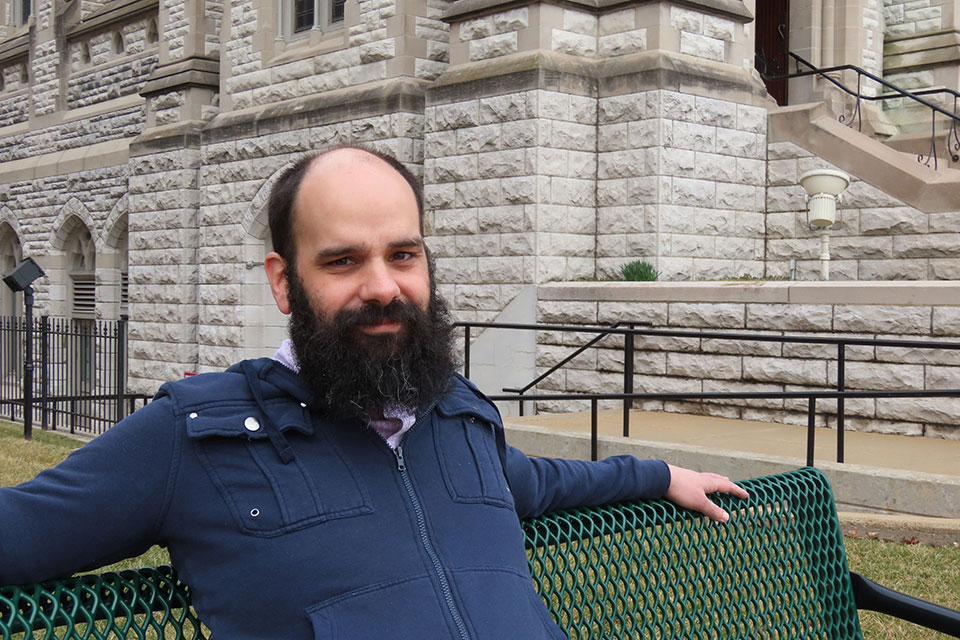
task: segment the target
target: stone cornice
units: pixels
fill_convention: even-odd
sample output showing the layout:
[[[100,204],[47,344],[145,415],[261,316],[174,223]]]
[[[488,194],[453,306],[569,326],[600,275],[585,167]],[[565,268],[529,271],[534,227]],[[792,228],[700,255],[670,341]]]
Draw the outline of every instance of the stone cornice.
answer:
[[[588,59],[549,51],[535,50],[451,67],[430,85],[427,94],[427,104],[435,104],[460,100],[464,94],[493,95],[521,90],[535,86],[562,87],[562,92],[583,95],[609,96],[661,88],[685,87],[685,91],[712,97],[723,95],[736,101],[767,106],[767,93],[759,77],[731,65],[703,60],[679,53],[660,50],[642,52],[616,58]]]
[[[159,0],[113,0],[84,20],[75,25],[68,28],[66,34],[67,39],[78,38],[104,28],[112,24],[124,21],[130,18],[141,14],[159,11]]]
[[[458,0],[444,13],[443,21],[453,22],[538,3],[553,4],[602,13],[655,2],[682,6],[733,19],[739,22],[745,23],[753,21],[754,17],[740,0],[568,0]]]
[[[27,56],[29,49],[29,33],[26,32],[17,36],[8,39],[0,43],[0,65],[21,57]]]
[[[219,90],[219,61],[211,58],[192,57],[156,67],[139,94],[145,97],[189,87],[206,87]]]
[[[407,78],[398,78],[356,87],[352,87],[288,100],[263,106],[219,114],[204,127],[203,135],[205,144],[291,130],[305,129],[325,124],[331,124],[357,118],[401,112],[422,113],[424,103],[425,83]]]

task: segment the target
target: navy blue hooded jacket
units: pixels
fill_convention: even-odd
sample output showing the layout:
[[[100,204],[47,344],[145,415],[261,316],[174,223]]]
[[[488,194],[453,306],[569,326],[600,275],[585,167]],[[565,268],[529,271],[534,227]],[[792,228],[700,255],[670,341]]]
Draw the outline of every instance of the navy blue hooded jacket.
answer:
[[[153,402],[73,454],[59,466],[18,487],[0,489],[0,585],[33,582],[103,565],[142,552],[154,544],[167,545],[181,578],[192,587],[194,606],[219,640],[276,639],[531,639],[564,638],[532,587],[518,519],[552,510],[664,494],[670,481],[666,464],[622,456],[595,463],[531,458],[503,444],[501,422],[496,408],[463,377],[452,378],[448,393],[420,417],[396,451],[358,421],[330,419],[311,409],[311,395],[293,372],[267,358],[163,386]]]

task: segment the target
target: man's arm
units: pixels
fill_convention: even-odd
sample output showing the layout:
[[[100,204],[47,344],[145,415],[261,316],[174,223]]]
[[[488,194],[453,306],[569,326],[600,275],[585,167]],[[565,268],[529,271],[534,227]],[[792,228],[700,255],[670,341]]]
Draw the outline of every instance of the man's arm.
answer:
[[[73,453],[57,467],[43,471],[33,480],[14,487],[0,488],[0,584],[24,584],[67,575],[140,554],[156,542],[156,533],[166,500],[175,444],[175,430],[167,401],[161,400],[149,405]]]
[[[674,466],[658,460],[640,460],[630,455],[614,456],[597,462],[529,457],[517,449],[508,446],[506,472],[520,518],[534,517],[553,510],[597,505],[628,500],[666,497],[680,506],[699,511],[717,521],[726,521],[729,515],[708,499],[707,494],[719,491],[742,497],[748,496],[745,491],[725,477],[708,473],[700,473]]]

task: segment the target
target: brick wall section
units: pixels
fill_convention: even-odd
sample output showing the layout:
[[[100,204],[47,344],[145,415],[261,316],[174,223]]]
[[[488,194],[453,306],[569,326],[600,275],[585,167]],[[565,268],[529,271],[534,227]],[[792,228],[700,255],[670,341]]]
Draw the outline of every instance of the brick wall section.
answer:
[[[842,196],[836,229],[831,232],[830,247],[831,253],[830,278],[836,280],[960,280],[960,212],[924,213],[901,202],[852,176],[853,180]],[[769,146],[766,231],[767,276],[787,276],[790,258],[797,259],[798,279],[819,279],[819,239],[808,228],[805,193],[798,181],[800,174],[812,169],[836,168],[791,143],[774,143]]]
[[[130,158],[128,231],[129,253],[129,295],[131,315],[128,337],[129,363],[129,386],[133,392],[154,392],[163,381],[179,379],[187,372],[197,370],[197,282],[199,179],[200,151],[184,149]]]
[[[0,138],[0,163],[32,157],[55,151],[60,151],[111,140],[136,136],[143,130],[145,117],[143,106],[135,106],[45,128]]]
[[[415,73],[416,77],[428,80],[435,79],[445,70],[449,61],[449,24],[441,19],[448,6],[446,0],[428,0],[426,16],[415,16],[414,37],[426,40],[426,57],[415,60]]]
[[[636,12],[634,8],[602,14],[598,22],[598,57],[615,57],[639,52],[647,49],[647,28],[637,25]]]
[[[681,7],[671,6],[670,11],[670,26],[680,31],[680,52],[686,54],[719,62],[725,61],[730,43],[734,40],[736,23],[729,19],[718,16],[713,16]]]
[[[594,276],[596,102],[593,97],[532,88],[526,91],[432,104],[426,108],[426,123],[424,172],[427,208],[433,211],[430,244],[437,261],[437,282],[460,320],[492,320],[525,284],[560,279],[576,279]]]
[[[386,62],[397,55],[397,38],[387,36],[387,20],[396,14],[396,0],[360,0],[358,4],[360,15],[358,24],[346,26],[346,47],[266,68],[255,44],[257,9],[249,2],[231,3],[232,33],[226,49],[234,65],[226,86],[234,108],[241,109],[386,79],[388,75]],[[434,4],[433,18],[413,17],[419,24],[433,32],[442,30],[437,19],[439,10]],[[439,74],[440,69],[423,61],[419,66],[426,76],[433,77]],[[443,52],[435,52],[441,58]]]
[[[841,300],[851,294],[838,294],[833,302],[792,303],[762,301],[757,284],[737,295],[729,284],[707,293],[708,284],[699,285],[696,295],[649,295],[619,287],[618,294],[599,294],[600,285],[551,285],[540,289],[538,323],[605,324],[620,320],[648,321],[658,328],[902,339],[960,341],[960,310],[955,293],[943,292],[942,299],[953,304],[844,304]],[[636,339],[634,388],[639,392],[777,391],[835,389],[837,378],[837,346],[748,342],[715,339],[652,337]],[[875,390],[960,388],[960,351],[851,346],[846,348],[846,389]],[[960,439],[960,398],[894,399],[852,399],[845,402],[846,429]],[[623,388],[623,339],[607,338],[543,382],[542,391],[609,392]],[[806,425],[807,400],[734,400],[708,403],[648,402],[641,408],[791,424]],[[538,347],[538,374],[546,370],[590,337],[584,335],[541,332]],[[818,401],[818,426],[836,427],[836,401]],[[550,402],[539,408],[545,411],[568,411],[585,408],[584,402]],[[787,288],[788,283],[765,283],[762,288]],[[696,298],[713,298],[713,302],[699,302]],[[647,285],[647,290],[670,285]],[[906,292],[895,297],[909,299]]]
[[[208,21],[212,23],[209,28],[204,31],[204,55],[211,58],[219,59],[220,53],[220,37],[224,12],[224,5],[223,0],[204,0],[204,13]]]
[[[650,259],[666,279],[726,277],[762,273],[763,260],[766,109],[671,91],[652,91],[600,99],[598,269],[601,276],[613,276],[623,263],[642,258]]]
[[[59,54],[55,40],[36,44],[34,48],[31,60],[32,67],[33,89],[32,94],[34,115],[40,116],[52,113],[56,110],[59,91],[59,79],[57,73],[59,66]]]
[[[166,44],[168,54],[165,60],[174,61],[183,58],[185,54],[185,39],[190,30],[190,26],[186,12],[187,3],[183,0],[163,0],[167,11],[167,20],[162,26],[162,38]]]
[[[944,6],[951,3],[940,0],[884,0],[883,12],[886,36],[897,37],[917,35],[937,31],[945,27],[944,20]]]
[[[67,108],[76,108],[86,106],[121,96],[137,94],[151,73],[157,62],[157,52],[134,57],[127,57],[118,64],[110,64],[104,67],[95,67],[79,71],[71,75],[67,89]]]
[[[883,47],[885,28],[882,0],[866,0],[862,9],[863,43],[861,54],[861,67],[877,76],[883,77]],[[869,95],[875,95],[879,93],[879,87],[868,81],[865,93]]]

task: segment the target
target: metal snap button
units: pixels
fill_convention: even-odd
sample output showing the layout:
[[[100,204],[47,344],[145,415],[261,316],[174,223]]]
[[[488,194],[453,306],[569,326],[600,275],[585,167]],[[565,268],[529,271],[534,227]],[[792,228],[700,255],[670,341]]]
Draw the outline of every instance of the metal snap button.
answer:
[[[260,511],[258,508],[254,508],[250,510],[250,516],[255,518],[259,516],[260,515]]]
[[[198,417],[198,413],[194,412],[190,412],[189,417],[190,419],[194,419]]]
[[[260,423],[255,417],[251,416],[244,419],[244,427],[249,431],[254,432],[260,430]]]
[[[307,406],[307,404],[303,402],[301,402],[300,405],[302,408],[306,408]]]

